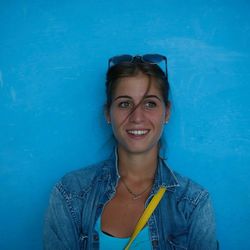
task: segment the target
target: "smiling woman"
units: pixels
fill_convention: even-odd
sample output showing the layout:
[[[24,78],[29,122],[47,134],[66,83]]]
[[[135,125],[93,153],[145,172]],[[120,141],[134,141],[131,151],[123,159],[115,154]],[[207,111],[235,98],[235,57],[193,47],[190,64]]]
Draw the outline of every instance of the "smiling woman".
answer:
[[[117,85],[112,104],[106,113],[108,122],[111,122],[114,134],[118,142],[118,147],[120,151],[135,152],[139,153],[140,152],[149,154],[151,151],[155,154],[158,149],[158,142],[161,136],[163,129],[163,124],[168,120],[169,114],[169,109],[170,105],[166,106],[161,93],[157,87],[157,83],[155,79],[152,79],[149,86],[149,77],[140,72],[138,75],[129,77],[123,77],[116,83]]]
[[[170,249],[214,250],[219,248],[216,240],[214,216],[208,192],[199,185],[171,170],[164,159],[160,158],[160,141],[164,127],[170,117],[169,86],[166,66],[165,74],[157,64],[164,61],[167,66],[167,57],[156,54],[152,55],[136,56],[125,55],[113,57],[109,60],[109,68],[107,73],[106,86],[107,103],[105,112],[107,121],[112,127],[117,145],[112,157],[95,165],[67,174],[56,184],[52,193],[45,222],[44,241],[45,249]]]

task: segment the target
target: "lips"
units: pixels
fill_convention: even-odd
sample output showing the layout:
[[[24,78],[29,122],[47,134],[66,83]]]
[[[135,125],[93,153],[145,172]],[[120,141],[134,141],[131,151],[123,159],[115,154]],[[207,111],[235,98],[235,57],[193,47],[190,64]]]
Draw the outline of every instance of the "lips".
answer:
[[[147,129],[129,129],[131,130],[126,130],[129,136],[133,138],[142,138],[146,136],[149,132],[151,130]]]

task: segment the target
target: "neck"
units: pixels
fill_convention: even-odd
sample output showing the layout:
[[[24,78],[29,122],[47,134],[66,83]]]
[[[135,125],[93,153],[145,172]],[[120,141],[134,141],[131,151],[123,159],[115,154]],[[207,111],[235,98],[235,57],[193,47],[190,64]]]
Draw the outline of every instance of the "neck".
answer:
[[[119,172],[121,176],[126,178],[127,179],[136,180],[134,181],[152,180],[154,177],[157,166],[157,164],[158,148],[156,147],[144,153],[132,153],[125,150],[121,147],[118,146],[119,164]]]

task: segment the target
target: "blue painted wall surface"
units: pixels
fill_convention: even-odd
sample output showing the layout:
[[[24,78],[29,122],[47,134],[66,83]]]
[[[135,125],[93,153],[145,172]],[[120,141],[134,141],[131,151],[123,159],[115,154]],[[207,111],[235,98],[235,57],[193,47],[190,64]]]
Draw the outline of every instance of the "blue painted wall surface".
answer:
[[[218,227],[218,236],[223,250],[239,249],[244,250],[250,249],[249,227],[250,223],[250,192],[249,183],[250,143],[250,108],[250,59],[250,2],[241,0],[236,1],[177,1],[171,0],[111,1],[30,1],[6,1],[0,1],[0,203],[0,249],[42,249],[42,233],[43,219],[50,191],[54,183],[65,173],[103,159],[110,150],[111,132],[103,119],[104,89],[104,81],[108,58],[113,55],[125,53],[138,54],[157,52],[168,56],[173,105],[171,120],[165,132],[168,147],[167,152],[170,165],[176,170],[200,183],[210,191],[213,199]]]

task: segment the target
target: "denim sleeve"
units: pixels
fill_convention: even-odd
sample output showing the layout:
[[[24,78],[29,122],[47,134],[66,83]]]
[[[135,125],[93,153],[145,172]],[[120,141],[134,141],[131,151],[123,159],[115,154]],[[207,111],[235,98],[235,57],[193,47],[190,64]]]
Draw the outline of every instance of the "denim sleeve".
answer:
[[[45,219],[44,228],[44,250],[66,250],[72,249],[76,250],[79,249],[79,239],[77,231],[76,224],[74,221],[70,206],[70,201],[66,194],[59,186],[55,186],[53,190],[50,198],[49,205]]]
[[[206,192],[201,195],[199,202],[197,200],[197,205],[194,210],[191,216],[189,225],[190,227],[188,243],[188,249],[197,250],[215,250],[219,249],[217,240],[216,239],[216,232],[214,212],[213,209],[209,195],[207,192]]]

